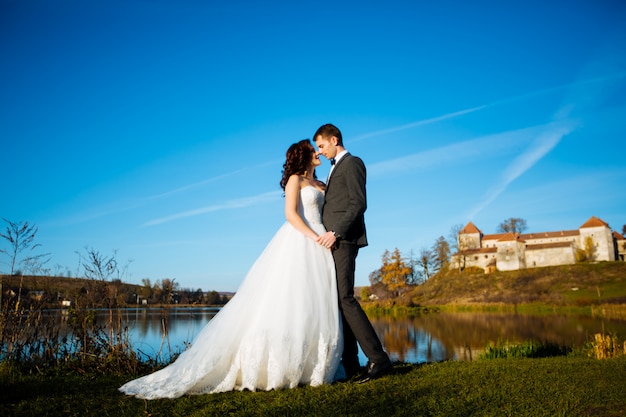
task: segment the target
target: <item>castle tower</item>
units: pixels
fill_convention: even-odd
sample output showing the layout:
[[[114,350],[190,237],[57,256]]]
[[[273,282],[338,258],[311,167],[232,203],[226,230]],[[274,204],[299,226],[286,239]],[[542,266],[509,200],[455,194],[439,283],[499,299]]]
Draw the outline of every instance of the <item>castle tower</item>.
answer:
[[[464,228],[459,231],[458,238],[458,245],[459,251],[462,251],[481,248],[482,232],[470,221]]]
[[[512,232],[508,232],[497,241],[497,268],[503,271],[524,269],[526,268],[525,253],[525,249],[526,245],[524,240],[520,238],[520,235]]]
[[[602,220],[594,216],[593,216],[579,228],[580,234],[579,248],[584,250],[588,238],[592,241],[595,248],[595,252],[594,261],[616,261],[613,234],[608,224]]]

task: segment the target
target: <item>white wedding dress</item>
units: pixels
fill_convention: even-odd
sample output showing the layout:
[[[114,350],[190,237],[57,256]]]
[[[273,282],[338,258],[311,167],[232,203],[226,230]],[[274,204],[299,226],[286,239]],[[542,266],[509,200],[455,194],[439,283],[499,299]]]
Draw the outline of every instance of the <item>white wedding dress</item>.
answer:
[[[340,315],[338,308],[334,263],[331,252],[302,234],[287,222],[278,231],[253,265],[233,298],[207,324],[196,337],[191,346],[170,365],[152,374],[130,381],[119,389],[124,393],[146,399],[175,398],[187,394],[213,393],[234,390],[265,390],[291,388],[301,385],[318,385],[332,382],[338,369],[343,347]],[[298,211],[309,226],[319,234],[325,231],[321,221],[321,210],[325,194],[311,185],[301,189]]]

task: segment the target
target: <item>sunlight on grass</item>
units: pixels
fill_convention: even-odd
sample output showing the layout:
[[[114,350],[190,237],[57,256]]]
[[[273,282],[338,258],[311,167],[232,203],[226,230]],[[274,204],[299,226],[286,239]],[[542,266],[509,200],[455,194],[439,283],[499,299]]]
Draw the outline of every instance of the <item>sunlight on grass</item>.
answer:
[[[594,339],[591,343],[592,349],[590,356],[599,359],[615,358],[626,355],[626,341],[620,342],[619,338],[615,335],[605,335],[598,333],[594,335]]]

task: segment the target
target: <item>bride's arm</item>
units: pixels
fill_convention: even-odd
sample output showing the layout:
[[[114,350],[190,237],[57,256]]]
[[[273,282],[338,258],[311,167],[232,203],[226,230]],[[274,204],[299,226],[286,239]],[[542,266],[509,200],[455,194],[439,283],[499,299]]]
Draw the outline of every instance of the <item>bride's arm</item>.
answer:
[[[308,226],[297,212],[297,208],[300,190],[301,190],[300,180],[299,176],[294,174],[295,175],[291,175],[285,187],[285,212],[286,220],[295,228],[306,236],[313,240],[317,239],[318,235]]]

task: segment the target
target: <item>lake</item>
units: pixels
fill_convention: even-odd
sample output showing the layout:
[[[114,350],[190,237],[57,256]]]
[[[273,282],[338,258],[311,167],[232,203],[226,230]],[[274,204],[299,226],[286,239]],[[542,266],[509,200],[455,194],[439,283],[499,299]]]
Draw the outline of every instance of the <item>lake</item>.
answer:
[[[434,312],[411,317],[379,317],[371,319],[373,325],[391,359],[409,363],[437,362],[444,360],[474,360],[489,343],[501,341],[516,343],[531,340],[575,347],[579,347],[590,341],[595,333],[616,334],[623,338],[626,333],[626,321],[604,319],[572,314],[565,315],[555,314],[537,316],[533,315],[512,313]],[[141,308],[124,310],[124,319],[129,329],[129,335],[133,348],[145,356],[167,360],[171,354],[183,351],[210,319],[218,312],[219,308],[204,307],[200,308],[174,308],[164,309]],[[362,365],[368,360],[361,353]],[[167,334],[162,331],[166,326]]]

